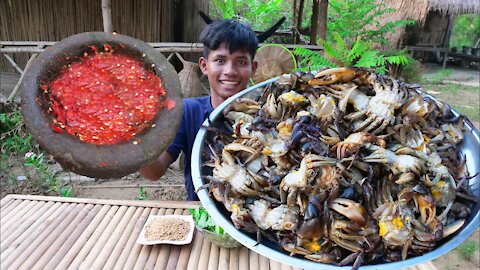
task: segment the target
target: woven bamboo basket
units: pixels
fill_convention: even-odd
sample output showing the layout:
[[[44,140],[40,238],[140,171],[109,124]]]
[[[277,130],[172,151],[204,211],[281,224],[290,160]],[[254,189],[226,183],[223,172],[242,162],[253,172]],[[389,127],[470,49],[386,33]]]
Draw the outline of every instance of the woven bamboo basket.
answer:
[[[203,85],[198,75],[199,65],[196,63],[184,60],[184,58],[178,53],[174,53],[182,63],[183,68],[178,74],[182,89],[182,93],[184,98],[191,97],[196,97],[204,95],[209,95],[209,91]]]

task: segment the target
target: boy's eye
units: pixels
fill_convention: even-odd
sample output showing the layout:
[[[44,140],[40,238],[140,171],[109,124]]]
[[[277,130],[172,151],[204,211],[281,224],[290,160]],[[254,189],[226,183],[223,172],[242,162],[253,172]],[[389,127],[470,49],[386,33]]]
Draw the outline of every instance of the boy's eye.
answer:
[[[236,62],[241,65],[246,65],[247,63],[247,61],[243,59],[239,60]]]
[[[222,59],[216,59],[213,61],[220,63],[224,63],[224,60]]]

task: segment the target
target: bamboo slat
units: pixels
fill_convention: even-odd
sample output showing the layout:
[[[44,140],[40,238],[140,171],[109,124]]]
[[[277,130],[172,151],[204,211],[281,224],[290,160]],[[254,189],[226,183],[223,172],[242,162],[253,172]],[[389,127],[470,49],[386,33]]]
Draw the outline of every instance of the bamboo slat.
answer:
[[[172,245],[171,247],[170,254],[165,269],[168,270],[172,270],[176,269],[176,266],[178,262],[179,257],[181,250],[182,247],[177,245]],[[177,215],[187,215],[188,213],[188,211],[183,209],[175,209],[174,214]]]
[[[12,253],[17,249],[22,250],[29,246],[32,238],[34,239],[41,234],[42,231],[46,230],[51,223],[55,221],[60,214],[68,207],[68,204],[59,204],[54,205],[50,211],[46,212],[38,222],[36,222],[25,231],[21,235],[16,238],[12,239],[12,242],[8,245],[2,246],[2,252],[0,256],[0,261],[2,261],[2,266],[6,267],[9,258]]]
[[[112,269],[119,257],[134,228],[137,221],[141,215],[144,210],[144,208],[140,207],[138,208],[137,208],[135,213],[129,222],[121,237],[117,243],[115,247],[107,261],[104,266],[105,269]]]
[[[67,226],[65,229],[56,228],[55,232],[48,237],[52,240],[47,241],[43,241],[41,248],[37,248],[35,253],[39,253],[38,262],[34,256],[29,257],[27,261],[23,263],[22,267],[32,269],[32,270],[39,269],[45,269],[45,267],[52,258],[58,253],[60,249],[69,237],[73,234],[77,227],[84,219],[90,212],[94,207],[93,203],[85,206],[81,205],[78,206],[79,210],[77,216],[74,217],[73,221],[67,220],[69,219],[64,220]]]
[[[190,244],[191,245],[186,245],[182,247],[180,252],[176,267],[175,269],[178,270],[182,270],[187,269],[188,263],[192,249],[192,245]],[[185,210],[183,215],[188,214],[188,211]]]
[[[249,250],[245,247],[241,246],[239,252],[239,270],[247,270],[249,266]]]
[[[154,245],[151,249],[149,256],[146,263],[144,267],[146,269],[154,269],[155,265],[156,259],[160,251],[161,247],[160,245]],[[158,210],[160,209],[155,209],[154,208],[155,212],[158,211],[157,213],[155,215],[164,215],[166,211],[166,209],[162,209],[161,208],[159,212]],[[151,214],[152,214],[153,216],[154,214],[153,210]]]
[[[13,233],[9,235],[1,242],[1,246],[0,250],[1,254],[0,260],[3,260],[5,258],[4,251],[8,248],[12,249],[19,245],[23,239],[43,223],[44,227],[43,221],[45,220],[61,206],[61,203],[48,202],[44,205],[49,207],[43,212],[39,212],[29,218],[27,222],[21,224]]]
[[[3,213],[0,220],[0,226],[1,228],[0,233],[3,233],[6,227],[6,224],[9,222],[15,222],[15,217],[18,213],[17,211],[13,211],[15,208],[21,210],[18,212],[21,212],[24,207],[31,201],[28,200],[24,200],[26,201],[21,201],[18,203],[17,201],[17,204],[11,204],[13,205],[9,207],[6,212]]]
[[[258,253],[252,252],[254,251],[249,251],[249,269],[254,270],[259,270],[259,257]]]
[[[86,231],[88,226],[92,223],[96,215],[98,214],[102,207],[101,205],[95,205],[91,211],[89,211],[85,218],[81,221],[75,229],[70,235],[64,242],[62,246],[56,250],[55,254],[44,268],[45,270],[50,269],[55,269],[56,266],[60,265],[61,261],[67,257],[68,251],[73,249],[77,241],[82,241],[81,236]]]
[[[0,224],[2,220],[7,217],[11,210],[16,208],[19,204],[23,202],[22,200],[12,200],[14,201],[6,206],[7,207],[2,208],[2,211],[0,211]]]
[[[145,265],[151,259],[150,263],[153,268],[155,265],[155,260],[160,250],[160,246],[158,245],[153,246],[147,245],[145,245],[141,247],[140,252],[135,262],[134,261],[133,269],[142,269],[146,268]],[[150,215],[164,215],[167,210],[165,209],[158,209],[156,208],[151,211]],[[130,257],[132,262],[128,262],[126,263],[130,265],[134,260],[134,256]],[[143,223],[142,227],[142,229],[144,225]],[[151,258],[149,256],[150,254]],[[137,245],[139,244],[134,244]]]
[[[94,246],[89,253],[82,264],[80,269],[92,269],[96,266],[100,268],[102,267],[99,265],[94,265],[95,260],[100,257],[98,256],[107,243],[110,237],[113,233],[115,229],[119,224],[122,219],[128,208],[125,206],[121,206],[116,212],[114,216],[105,229],[102,234],[96,242]]]
[[[2,200],[1,212],[6,208],[11,208],[8,215],[11,219],[2,223],[8,226],[2,230],[12,235],[2,238],[0,260],[2,269],[135,269],[203,269],[214,270],[218,269],[245,270],[255,269],[266,270],[301,270],[269,259],[243,247],[228,249],[217,246],[204,238],[202,234],[195,233],[192,243],[183,246],[167,245],[140,245],[135,242],[149,215],[181,214],[189,215],[187,208],[197,204],[187,203],[122,201],[111,200],[112,204],[108,204],[108,200],[80,199],[71,199],[40,196],[16,195]],[[435,264],[429,262],[403,270],[436,270]],[[178,207],[157,207],[166,205]]]
[[[192,251],[187,265],[187,269],[189,270],[193,270],[197,269],[198,263],[200,256],[201,249],[204,240],[203,235],[195,231],[194,235],[192,247]]]
[[[150,208],[145,208],[140,217],[135,224],[134,229],[127,242],[124,249],[121,254],[119,258],[113,268],[116,269],[122,269],[125,264],[125,263],[129,256],[129,254],[133,252],[134,248],[138,250],[138,246],[134,244],[142,228],[144,223],[148,217],[152,209]]]
[[[99,224],[101,223],[103,219],[107,214],[111,207],[107,205],[97,205],[101,207],[100,211],[96,214],[94,218],[88,226],[83,232],[79,238],[72,247],[62,259],[58,265],[56,269],[66,269],[76,257],[81,250],[87,242],[90,237],[94,232]]]
[[[209,270],[213,270],[218,269],[219,261],[219,257],[220,247],[215,244],[211,244],[210,254],[209,255],[208,260],[208,264],[207,269]]]
[[[230,257],[229,249],[225,248],[221,247],[223,248],[220,248],[219,258],[218,269],[223,270],[228,270],[229,262],[229,255]]]
[[[4,207],[8,202],[11,202],[12,198],[12,196],[10,195],[5,196],[3,199],[0,200],[0,209]]]
[[[119,220],[118,224],[112,224],[112,227],[115,229],[111,235],[105,240],[107,242],[103,245],[100,245],[102,248],[100,252],[97,256],[91,268],[94,269],[98,269],[102,268],[108,259],[111,253],[115,247],[115,245],[119,240],[122,235],[122,233],[128,225],[128,222],[135,213],[135,207],[128,207],[124,206],[126,210],[125,214],[118,215],[120,220]]]
[[[3,240],[3,237],[9,235],[9,231],[16,228],[16,227],[24,222],[26,218],[34,214],[40,208],[47,203],[43,202],[39,203],[34,201],[30,201],[30,203],[25,207],[19,211],[18,212],[18,213],[4,224],[0,225],[2,226],[0,230],[0,238],[1,236]],[[13,224],[17,224],[17,226],[12,226]]]
[[[155,262],[155,267],[159,269],[165,269],[166,265],[168,261],[168,258],[170,254],[170,246],[168,245],[161,245],[161,247],[157,257],[157,259]],[[165,215],[170,215],[174,213],[174,209],[167,209],[165,213]]]
[[[7,227],[7,228],[4,233],[0,235],[0,240],[2,243],[9,238],[14,239],[15,236],[14,236],[17,231],[20,233],[30,226],[33,222],[35,222],[40,215],[44,213],[46,209],[53,205],[53,202],[36,202],[36,205],[27,213],[21,218],[18,221],[17,225],[15,226]]]
[[[70,213],[75,213],[75,209],[78,204],[70,204],[59,214],[59,218],[54,219],[46,228],[42,231],[37,230],[34,234],[29,235],[27,239],[16,249],[14,250],[6,260],[2,260],[2,269],[18,269],[19,267],[44,240],[53,232],[55,228],[61,224],[63,220],[70,217]]]
[[[95,229],[93,233],[88,240],[83,246],[69,266],[68,269],[79,269],[90,251],[96,243],[97,239],[98,240],[110,221],[114,216],[119,207],[117,206],[113,206],[108,208],[108,213],[101,220],[100,224]]]
[[[229,264],[229,269],[236,270],[238,270],[239,266],[238,264],[239,258],[239,248],[234,248],[236,249],[230,249]]]

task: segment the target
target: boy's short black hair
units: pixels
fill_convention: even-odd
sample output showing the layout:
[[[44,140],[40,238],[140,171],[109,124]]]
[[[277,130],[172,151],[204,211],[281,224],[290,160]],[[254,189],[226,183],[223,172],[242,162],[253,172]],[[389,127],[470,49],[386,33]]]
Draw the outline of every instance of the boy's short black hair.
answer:
[[[258,47],[259,41],[254,31],[249,25],[235,20],[226,19],[224,20],[217,20],[207,25],[200,35],[200,40],[203,44],[203,48],[204,57],[208,57],[209,51],[218,49],[221,43],[225,42],[228,50],[232,53],[238,50],[246,50],[254,59],[256,51]]]

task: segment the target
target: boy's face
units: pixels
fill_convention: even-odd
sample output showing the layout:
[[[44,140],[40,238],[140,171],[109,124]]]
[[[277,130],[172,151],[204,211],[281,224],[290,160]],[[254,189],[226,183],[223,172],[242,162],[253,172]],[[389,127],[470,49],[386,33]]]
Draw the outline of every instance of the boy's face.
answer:
[[[212,104],[215,107],[231,96],[246,88],[250,77],[256,72],[257,62],[253,62],[251,55],[247,51],[239,50],[232,53],[226,48],[225,43],[222,43],[218,49],[210,51],[207,59],[204,57],[200,57],[199,64],[202,71],[208,78],[211,90]]]

